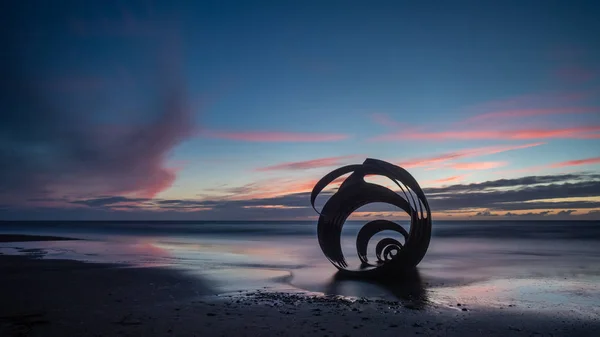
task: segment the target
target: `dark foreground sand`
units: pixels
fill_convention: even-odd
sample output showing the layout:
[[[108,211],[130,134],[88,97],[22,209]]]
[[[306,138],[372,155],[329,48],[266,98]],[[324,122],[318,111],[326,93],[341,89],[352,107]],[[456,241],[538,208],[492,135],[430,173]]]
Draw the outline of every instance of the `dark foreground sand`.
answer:
[[[0,256],[0,336],[308,336],[402,336],[406,335],[451,336],[600,336],[600,320],[589,313],[556,314],[511,306],[489,309],[471,308],[468,304],[450,307],[429,303],[419,310],[413,303],[376,300],[326,297],[305,293],[259,291],[217,295],[211,292],[209,286],[199,279],[176,270],[164,268],[137,268],[63,260],[44,260],[23,256],[5,256]]]

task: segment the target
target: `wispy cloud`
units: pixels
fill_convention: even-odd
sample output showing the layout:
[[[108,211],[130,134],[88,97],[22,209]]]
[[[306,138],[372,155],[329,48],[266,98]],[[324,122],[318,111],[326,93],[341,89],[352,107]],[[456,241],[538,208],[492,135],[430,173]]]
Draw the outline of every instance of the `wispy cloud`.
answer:
[[[423,127],[419,125],[412,126],[373,137],[371,141],[417,140],[429,141],[452,140],[531,140],[560,139],[595,139],[600,138],[600,126],[595,122],[586,124],[557,126],[547,125],[547,118],[541,118],[552,115],[565,115],[584,114],[595,115],[600,113],[600,107],[592,105],[590,99],[598,97],[600,90],[596,88],[591,90],[576,92],[558,92],[518,96],[495,101],[487,102],[467,107],[463,111],[471,116],[439,128],[435,131],[430,131],[432,127]],[[390,124],[394,121],[382,114],[374,120],[380,124]]]
[[[349,138],[349,135],[336,133],[311,133],[289,132],[265,131],[226,131],[204,130],[200,132],[200,136],[211,138],[252,142],[329,142],[345,140]]]
[[[221,194],[223,199],[232,200],[244,200],[268,198],[272,198],[284,195],[311,192],[318,180],[319,179],[268,179],[266,180],[252,183],[241,186],[221,189]],[[336,179],[328,186],[327,190],[336,189],[344,181],[347,175],[345,175]]]
[[[315,159],[311,160],[291,162],[287,162],[265,167],[258,168],[256,171],[269,171],[292,170],[302,170],[327,167],[336,166],[347,164],[348,160],[353,159],[359,157],[355,155],[349,155],[347,156],[342,156],[322,158]]]
[[[459,163],[449,164],[448,166],[455,169],[460,170],[487,170],[505,166],[509,163],[506,162],[498,161],[487,161],[483,162],[475,162]]]
[[[531,166],[520,169],[504,170],[497,172],[497,174],[501,174],[503,175],[509,173],[531,173],[546,169],[553,169],[579,166],[600,164],[600,157],[594,157],[590,158],[580,159],[559,162],[548,164]]]
[[[475,104],[466,109],[472,112],[489,112],[509,110],[554,108],[566,106],[571,106],[574,104],[578,104],[589,99],[598,96],[599,90],[597,89],[563,92],[552,92],[528,94],[521,95]]]
[[[553,168],[560,167],[578,166],[585,165],[596,164],[600,164],[600,157],[592,157],[594,158],[590,158],[575,160],[566,161],[553,164],[550,165],[550,167],[555,167]]]
[[[427,141],[440,140],[518,140],[551,139],[593,139],[600,138],[600,125],[595,126],[571,127],[567,128],[525,129],[500,130],[488,129],[467,130],[457,131],[425,132],[411,132],[393,133],[372,138],[372,141],[416,140],[423,140]]]
[[[535,143],[530,143],[518,145],[510,145],[492,146],[482,147],[463,149],[455,151],[427,157],[415,158],[403,161],[398,163],[401,166],[406,168],[417,167],[431,166],[435,165],[439,166],[448,162],[455,160],[495,154],[509,151],[534,147],[546,144],[542,142],[537,142]]]
[[[600,180],[600,174],[558,174],[556,175],[528,176],[511,179],[507,179],[491,180],[478,183],[453,185],[448,187],[425,189],[426,193],[463,193],[483,190],[485,189],[523,187],[530,185],[536,185],[555,184],[570,181],[595,181]]]
[[[263,209],[293,209],[304,208],[308,208],[308,206],[295,206],[277,205],[251,205],[247,206],[242,206],[243,208],[250,209],[254,208]]]
[[[449,177],[433,180],[424,182],[424,185],[435,185],[449,183],[455,183],[461,181],[462,181],[468,176],[466,175],[455,175]]]
[[[523,109],[504,110],[485,113],[468,118],[465,122],[474,122],[516,118],[535,116],[541,116],[561,114],[576,114],[600,112],[600,107],[558,107],[554,108]]]

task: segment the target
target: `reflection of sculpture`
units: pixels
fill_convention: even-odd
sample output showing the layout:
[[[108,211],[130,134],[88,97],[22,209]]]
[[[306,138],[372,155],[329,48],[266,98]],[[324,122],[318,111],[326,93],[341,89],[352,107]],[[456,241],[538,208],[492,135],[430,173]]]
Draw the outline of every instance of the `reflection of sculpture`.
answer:
[[[362,165],[351,165],[339,168],[324,176],[315,186],[311,194],[311,203],[313,207],[317,196],[328,184],[344,174],[353,172],[341,185],[337,192],[332,195],[321,211],[317,231],[319,243],[323,252],[333,265],[347,275],[366,276],[381,276],[404,272],[416,266],[424,256],[428,248],[431,234],[431,215],[428,203],[422,190],[415,179],[404,169],[384,161],[367,158]],[[356,244],[358,256],[362,264],[360,269],[349,269],[341,248],[341,234],[343,225],[350,214],[362,206],[375,202],[380,202],[394,205],[405,211],[411,217],[410,228],[408,232],[398,224],[385,220],[374,220],[363,226],[358,233]],[[367,258],[367,247],[370,239],[376,234],[385,230],[391,230],[400,233],[404,239],[404,243],[392,238],[386,238],[379,241],[375,249],[377,262],[371,263]],[[383,186],[363,181],[366,175],[381,175],[389,178],[401,189],[403,196]]]
[[[349,295],[342,291],[344,284],[355,285],[350,287],[353,293],[352,296],[363,297],[382,297],[381,290],[385,290],[385,293],[391,295],[398,300],[404,302],[404,306],[413,309],[420,309],[424,308],[428,301],[428,294],[425,285],[417,268],[412,268],[403,273],[401,277],[392,279],[388,278],[378,279],[373,278],[356,280],[356,278],[343,272],[338,272],[334,274],[324,290],[324,294],[339,295]],[[365,284],[372,285],[367,287],[364,286]]]

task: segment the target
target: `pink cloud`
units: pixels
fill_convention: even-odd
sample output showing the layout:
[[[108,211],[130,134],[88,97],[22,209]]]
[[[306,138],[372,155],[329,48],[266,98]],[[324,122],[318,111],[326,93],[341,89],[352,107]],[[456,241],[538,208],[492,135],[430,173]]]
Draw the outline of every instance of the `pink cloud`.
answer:
[[[509,163],[505,162],[493,161],[489,161],[487,162],[476,162],[460,163],[450,164],[449,166],[452,168],[459,170],[485,170],[492,169],[505,166]]]
[[[594,164],[600,164],[600,157],[595,157],[591,158],[577,160],[574,160],[561,162],[550,165],[550,167],[556,168],[559,167],[563,167],[576,166]]]
[[[468,176],[466,175],[454,175],[456,176],[452,176],[444,178],[428,181],[425,182],[424,185],[436,185],[448,183],[455,183],[461,181],[462,181]]]
[[[258,131],[245,131],[240,132],[218,131],[205,130],[201,131],[200,135],[210,138],[233,140],[252,142],[327,142],[344,140],[350,137],[344,134],[312,133],[286,132]]]
[[[519,169],[505,170],[497,172],[495,173],[501,175],[505,175],[509,173],[513,174],[516,173],[529,173],[538,172],[542,170],[549,169],[566,168],[576,166],[600,164],[600,157],[594,157],[590,158],[575,160],[566,161],[549,164],[537,165],[523,168]]]
[[[442,164],[449,161],[460,159],[494,154],[521,149],[543,145],[546,143],[540,142],[532,143],[518,145],[498,146],[492,146],[475,148],[463,149],[434,156],[410,159],[399,163],[400,166],[408,168],[413,167],[432,166],[430,165]]]
[[[417,158],[410,160],[404,161],[397,164],[406,168],[426,166],[442,163],[448,161],[465,157],[468,154],[460,152],[453,152],[440,155],[436,156]]]
[[[287,170],[302,170],[343,165],[346,164],[348,159],[356,158],[358,156],[352,155],[347,156],[343,156],[322,158],[304,161],[290,162],[283,163],[266,167],[258,168],[257,171],[264,171]]]
[[[307,207],[301,206],[296,206],[276,205],[250,205],[248,206],[243,206],[243,208],[250,208],[269,209],[290,209],[305,208]]]
[[[272,198],[285,195],[310,192],[318,181],[318,179],[280,179],[274,178],[255,182],[240,186],[229,188],[219,188],[218,192],[225,195],[220,198],[226,200],[248,200],[255,199]],[[336,179],[328,185],[328,189],[337,188],[348,177],[345,175]],[[206,196],[213,199],[215,196]]]
[[[516,140],[539,139],[588,139],[600,137],[598,133],[600,130],[600,126],[590,126],[586,127],[577,127],[548,129],[524,129],[502,130],[487,129],[454,131],[428,132],[413,132],[393,133],[372,138],[371,141],[389,141],[409,139],[414,140]]]

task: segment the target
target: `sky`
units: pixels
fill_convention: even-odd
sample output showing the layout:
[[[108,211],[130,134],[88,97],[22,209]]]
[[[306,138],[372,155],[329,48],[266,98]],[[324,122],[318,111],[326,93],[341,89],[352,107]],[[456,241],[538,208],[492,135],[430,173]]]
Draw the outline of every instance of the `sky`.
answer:
[[[596,1],[190,1],[55,1],[7,0],[0,5],[0,45],[0,220],[311,220],[318,216],[310,206],[309,194],[316,181],[335,168],[374,157],[404,167],[417,179],[428,197],[435,220],[529,219],[600,220],[600,38],[600,4]],[[372,205],[356,212],[353,219],[403,216],[386,205]],[[318,200],[321,206],[339,181]]]

